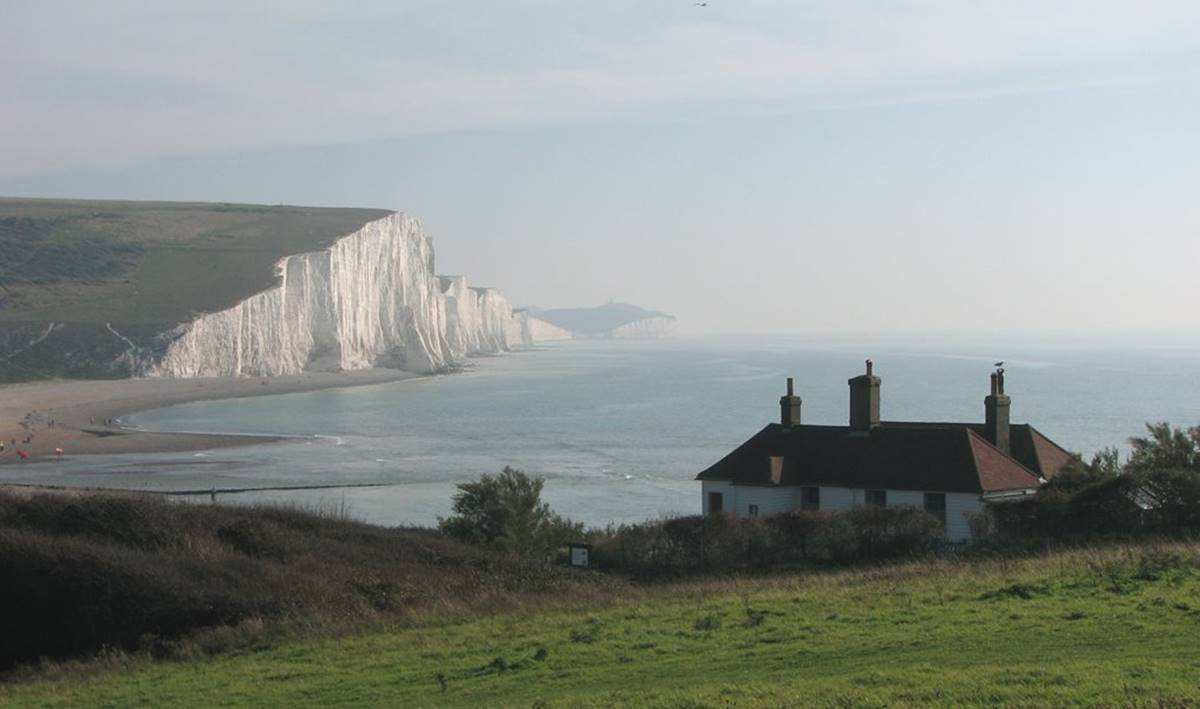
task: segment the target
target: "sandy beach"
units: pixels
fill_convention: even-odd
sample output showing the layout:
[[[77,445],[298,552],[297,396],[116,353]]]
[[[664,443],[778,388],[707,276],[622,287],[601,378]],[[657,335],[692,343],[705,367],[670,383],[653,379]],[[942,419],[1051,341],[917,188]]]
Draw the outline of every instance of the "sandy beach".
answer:
[[[392,382],[419,376],[398,370],[374,369],[348,372],[319,372],[272,378],[131,379],[119,380],[57,380],[0,385],[0,439],[4,444],[0,464],[20,463],[18,450],[28,453],[31,459],[55,455],[57,447],[72,455],[82,454],[187,451],[271,442],[280,439],[258,436],[155,433],[123,429],[113,421],[123,415],[191,401],[239,398]]]

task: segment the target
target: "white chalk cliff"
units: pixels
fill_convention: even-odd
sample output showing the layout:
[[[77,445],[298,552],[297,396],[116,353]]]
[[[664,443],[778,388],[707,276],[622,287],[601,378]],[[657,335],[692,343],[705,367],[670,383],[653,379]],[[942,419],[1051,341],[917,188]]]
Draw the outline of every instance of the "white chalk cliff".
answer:
[[[610,338],[647,339],[667,337],[674,333],[676,326],[676,318],[667,316],[656,316],[630,322],[615,328],[608,334]]]
[[[603,306],[547,309],[530,308],[529,313],[534,340],[589,338],[657,338],[670,336],[676,329],[676,318],[668,314],[625,303],[610,302]]]
[[[170,377],[231,376],[275,376],[315,370],[349,370],[383,366],[418,372],[438,371],[467,355],[498,352],[533,344],[537,327],[527,313],[514,311],[500,291],[469,287],[462,276],[442,277],[435,275],[433,246],[416,219],[399,213],[366,224],[358,231],[340,239],[324,251],[287,256],[277,263],[278,284],[225,310],[201,316],[181,326],[162,359],[148,369],[147,375]]]
[[[525,336],[534,342],[569,340],[574,338],[575,334],[571,331],[555,325],[534,316],[527,311],[523,311],[517,314],[525,329]]]

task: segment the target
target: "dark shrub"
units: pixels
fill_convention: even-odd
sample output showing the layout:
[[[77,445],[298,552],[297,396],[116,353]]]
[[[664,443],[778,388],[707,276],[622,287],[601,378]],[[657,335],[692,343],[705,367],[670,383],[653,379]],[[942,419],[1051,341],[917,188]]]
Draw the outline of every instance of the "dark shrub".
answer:
[[[603,577],[520,560],[458,543],[430,530],[390,529],[293,510],[170,503],[152,496],[44,494],[29,498],[0,492],[0,670],[44,657],[57,659],[89,655],[107,647],[165,656],[230,649],[260,637],[264,622],[282,629],[291,618],[302,624],[332,617],[339,622],[374,619],[381,613],[404,613],[428,603],[455,604],[494,603],[508,593],[566,595],[582,587],[614,584]]]
[[[989,511],[995,523],[996,537],[1000,542],[1042,545],[1057,542],[1079,542],[1108,538],[1122,539],[1148,535],[1183,535],[1200,533],[1200,476],[1190,471],[1148,471],[1124,474],[1085,484],[1066,487],[1057,485],[1045,487],[1035,495],[1015,501],[992,504]]]
[[[763,523],[770,536],[773,561],[796,561],[808,559],[816,537],[822,526],[829,523],[829,513],[797,510],[768,516],[764,518]]]
[[[858,507],[838,514],[839,522],[828,527],[830,555],[834,560],[869,560],[894,558],[914,555],[926,550],[931,540],[942,533],[941,522],[924,511],[910,507],[883,508],[871,507]]]
[[[1159,470],[1129,475],[1130,483],[1129,495],[1136,501],[1141,503],[1149,508],[1143,516],[1149,530],[1159,533],[1172,534],[1200,534],[1200,473],[1190,470]]]
[[[907,508],[863,509],[840,512],[819,512],[797,511],[746,519],[727,514],[679,517],[619,527],[594,537],[592,560],[599,567],[639,575],[656,575],[702,570],[735,569],[758,565],[814,560],[854,561],[893,558],[922,553],[941,532],[940,521],[921,510]]]
[[[1070,494],[1062,490],[1046,489],[1036,495],[1014,500],[992,503],[988,510],[995,523],[995,537],[1000,540],[1009,541],[1035,542],[1060,538],[1070,517]]]
[[[459,492],[453,498],[453,516],[439,519],[439,529],[450,537],[469,543],[494,545],[514,553],[539,558],[547,558],[558,548],[583,537],[583,527],[553,512],[540,498],[544,480],[506,466],[499,475],[482,475],[479,480],[458,485]]]

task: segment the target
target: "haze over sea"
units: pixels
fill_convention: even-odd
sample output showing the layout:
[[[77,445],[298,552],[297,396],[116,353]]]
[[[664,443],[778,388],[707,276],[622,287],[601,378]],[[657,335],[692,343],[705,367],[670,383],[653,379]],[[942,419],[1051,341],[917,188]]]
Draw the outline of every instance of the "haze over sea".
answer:
[[[884,420],[981,420],[993,361],[1005,359],[1014,422],[1029,422],[1065,447],[1087,455],[1143,432],[1143,422],[1164,420],[1183,427],[1200,424],[1200,351],[1193,347],[1169,348],[929,345],[838,345],[795,339],[680,339],[657,341],[578,341],[550,344],[533,351],[473,360],[469,371],[390,384],[236,400],[197,402],[126,416],[122,423],[150,430],[307,435],[305,440],[195,453],[79,457],[3,468],[0,481],[164,491],[385,484],[377,487],[334,487],[305,490],[263,490],[218,495],[221,502],[273,502],[342,509],[354,516],[382,524],[427,525],[448,513],[456,484],[509,465],[546,478],[544,497],[556,511],[593,525],[637,521],[663,514],[699,512],[700,495],[693,476],[776,417],[786,375],[796,377],[806,423],[844,424],[848,415],[847,379],[861,372],[868,355],[883,379],[882,406]]]

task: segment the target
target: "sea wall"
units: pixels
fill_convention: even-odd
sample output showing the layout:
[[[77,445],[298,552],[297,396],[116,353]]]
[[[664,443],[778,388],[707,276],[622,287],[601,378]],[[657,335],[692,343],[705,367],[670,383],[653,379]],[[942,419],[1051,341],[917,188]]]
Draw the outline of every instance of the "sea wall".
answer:
[[[340,239],[324,251],[285,256],[277,265],[278,285],[223,311],[203,315],[179,327],[163,358],[147,370],[148,375],[174,377],[229,376],[275,376],[315,370],[360,369],[381,366],[417,372],[437,371],[466,355],[498,352],[534,342],[502,293],[493,289],[471,288],[462,276],[442,277],[435,275],[433,246],[416,219],[397,213],[366,224],[361,230]]]

